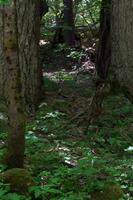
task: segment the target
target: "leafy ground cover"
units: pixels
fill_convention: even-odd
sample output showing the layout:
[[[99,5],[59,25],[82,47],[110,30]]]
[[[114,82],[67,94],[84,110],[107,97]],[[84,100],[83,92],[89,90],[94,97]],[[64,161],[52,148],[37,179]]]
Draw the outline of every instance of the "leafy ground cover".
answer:
[[[122,94],[109,96],[105,98],[101,115],[93,123],[88,124],[87,120],[83,120],[84,115],[90,102],[92,94],[94,90],[94,82],[91,71],[80,72],[79,70],[73,70],[75,65],[78,61],[80,53],[79,51],[73,50],[64,52],[63,48],[54,50],[51,59],[47,54],[45,59],[44,68],[48,65],[52,66],[45,70],[44,77],[46,97],[40,106],[36,115],[27,122],[25,134],[26,140],[25,163],[25,167],[29,172],[32,177],[22,170],[22,174],[26,173],[25,182],[20,184],[23,176],[19,176],[19,169],[16,170],[16,178],[13,171],[7,173],[9,177],[13,174],[13,183],[15,178],[16,186],[17,190],[11,192],[12,185],[5,184],[0,175],[0,200],[34,200],[33,195],[39,200],[101,200],[133,200],[133,163],[132,159],[133,153],[133,106]],[[7,132],[7,119],[4,111],[0,116],[0,159],[2,159],[5,151]],[[27,180],[36,184],[29,188],[25,195],[22,193],[21,186],[27,184]],[[0,168],[1,174],[7,167],[1,164]],[[6,110],[1,103],[0,110]],[[64,55],[65,60],[61,59]],[[72,65],[73,68],[67,67]],[[66,67],[58,67],[58,65]],[[18,192],[20,186],[20,192]]]
[[[127,99],[120,94],[119,96],[110,96],[105,99],[102,113],[96,121],[89,125],[88,125],[87,121],[79,125],[76,116],[85,109],[89,102],[93,87],[83,87],[89,79],[89,75],[81,76],[77,78],[77,75],[63,71],[56,73],[45,74],[46,99],[39,107],[39,109],[35,117],[28,122],[26,128],[26,138],[25,167],[29,170],[37,185],[30,187],[29,191],[33,193],[38,198],[49,200],[73,200],[100,199],[99,193],[96,192],[104,190],[105,186],[111,183],[120,185],[123,191],[123,195],[119,199],[128,200],[133,199],[133,164],[132,160],[133,150],[133,107]],[[11,193],[9,186],[4,184],[1,181],[0,190],[0,200],[17,200],[30,199],[30,195],[26,197],[23,195],[19,195],[16,193]],[[6,136],[5,119],[1,114],[0,157],[3,157]],[[0,165],[1,173],[5,168],[7,166]],[[104,200],[108,200],[108,197],[100,197]],[[121,194],[120,187],[116,193]],[[113,200],[117,199],[119,197],[112,197]]]

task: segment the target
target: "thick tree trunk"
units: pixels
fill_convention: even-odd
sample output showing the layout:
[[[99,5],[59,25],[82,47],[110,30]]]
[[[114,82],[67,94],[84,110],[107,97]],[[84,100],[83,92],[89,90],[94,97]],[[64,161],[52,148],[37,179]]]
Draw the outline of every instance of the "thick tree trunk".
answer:
[[[133,5],[132,0],[124,0],[119,2],[118,0],[109,0],[107,1],[103,0],[102,4],[101,17],[101,24],[100,35],[101,33],[100,39],[96,66],[97,68],[98,75],[103,82],[98,84],[99,89],[96,89],[91,105],[90,104],[89,120],[92,119],[95,114],[102,104],[104,98],[107,93],[105,92],[106,88],[106,79],[110,83],[113,90],[121,90],[129,100],[133,103],[133,56],[132,58],[133,52],[133,40],[132,36],[133,30],[133,10],[132,12]],[[110,5],[109,8],[106,4]],[[112,8],[111,6],[112,3]],[[108,73],[109,70],[109,75]]]
[[[34,112],[39,101],[43,94],[42,73],[38,55],[39,49],[40,24],[39,2],[40,1],[33,1],[31,0],[27,1],[21,0],[17,0],[17,13],[18,17],[17,22],[18,31],[19,51],[19,59],[21,71],[22,87],[23,97],[24,103],[26,107],[26,110],[30,112]]]
[[[7,68],[7,89],[8,93],[6,94],[8,111],[8,135],[7,148],[7,152],[5,160],[7,165],[9,168],[18,167],[23,167],[24,156],[25,142],[24,135],[25,119],[24,115],[21,91],[22,91],[21,79],[20,66],[19,55],[18,40],[17,19],[16,7],[15,0],[10,7],[7,7],[2,10],[3,16],[2,15],[3,23],[3,41],[2,39],[3,47],[3,51],[5,67]]]
[[[63,0],[64,4],[64,40],[66,44],[66,45],[70,46],[74,46],[75,44],[75,38],[74,21],[73,6],[73,1],[71,0]]]
[[[19,59],[21,75],[23,101],[25,106],[25,110],[30,113],[35,111],[40,99],[42,99],[44,93],[43,82],[42,72],[39,59],[39,49],[40,27],[40,21],[41,19],[40,14],[44,15],[43,14],[47,11],[43,8],[41,14],[40,7],[40,1],[36,0],[37,1],[28,0],[30,1],[22,0],[17,0],[16,2],[17,16],[17,21],[18,37]],[[5,96],[4,95],[7,74],[5,65],[3,57],[3,43],[2,41],[4,36],[3,33],[3,26],[2,24],[4,19],[3,18],[2,12],[1,12],[0,13],[0,29],[1,27],[0,36],[0,88],[0,92],[1,96]],[[5,9],[6,6],[2,8],[2,5],[1,7],[1,11]]]
[[[111,68],[114,79],[118,82],[120,87],[124,93],[129,99],[132,103],[133,101],[133,1],[131,0],[123,0],[119,2],[118,0],[112,0],[112,17],[111,21],[112,21],[111,27],[112,31],[111,33],[112,37],[112,61]]]
[[[34,112],[39,100],[42,95],[42,76],[41,67],[38,58],[38,53],[40,33],[40,22],[41,18],[40,7],[40,1],[24,0],[14,0],[11,5],[1,6],[0,9],[0,93],[2,100],[6,101],[8,110],[9,126],[7,148],[7,152],[5,160],[9,168],[18,167],[23,167],[24,153],[25,142],[24,135],[25,118],[24,113],[24,109],[30,112]],[[42,11],[42,15],[47,11],[43,9]]]

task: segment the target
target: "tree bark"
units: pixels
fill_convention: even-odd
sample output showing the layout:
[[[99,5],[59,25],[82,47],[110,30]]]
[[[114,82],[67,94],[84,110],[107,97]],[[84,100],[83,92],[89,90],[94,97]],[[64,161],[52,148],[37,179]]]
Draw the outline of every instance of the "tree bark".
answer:
[[[30,1],[22,0],[17,0],[16,3],[17,13],[18,17],[17,20],[19,51],[19,56],[21,72],[22,89],[23,97],[24,104],[27,112],[30,113],[34,113],[39,103],[42,99],[44,96],[44,88],[42,72],[41,65],[39,58],[39,49],[40,29],[40,25],[41,17],[47,12],[48,8],[45,0],[36,1],[28,0]],[[0,55],[1,59],[0,64],[1,65],[0,76],[4,76],[6,73],[4,65],[4,63],[2,64],[3,57],[2,39],[3,35],[1,30],[0,36],[1,43],[0,48]],[[5,92],[3,91],[4,85],[4,78],[0,78],[1,93]],[[3,30],[2,23],[2,13],[0,13],[1,28],[2,31]],[[5,77],[6,79],[6,74]]]
[[[0,6],[0,103],[1,101],[4,102],[5,100],[5,93],[7,82],[7,66],[6,68],[4,57],[5,57],[4,54],[4,50],[3,52],[4,46],[4,31],[3,33],[4,27],[4,11],[3,6]]]
[[[0,91],[1,99],[5,101],[7,106],[8,114],[8,131],[7,152],[5,160],[9,168],[18,167],[23,167],[24,156],[25,142],[24,136],[25,120],[25,110],[30,112],[34,112],[43,93],[42,73],[41,68],[38,57],[39,48],[40,28],[41,13],[40,12],[40,1],[24,0],[14,0],[10,5],[0,6]],[[44,9],[42,15],[47,11]]]
[[[99,45],[97,50],[96,65],[96,72],[97,70],[96,79],[96,87],[93,95],[92,100],[89,106],[88,111],[88,122],[92,122],[99,116],[102,111],[102,104],[104,99],[107,94],[107,88],[108,72],[110,67],[111,59],[111,37],[110,33],[111,23],[111,0],[102,0],[101,6],[100,21],[99,40]]]
[[[66,44],[66,45],[70,46],[74,46],[75,44],[75,32],[74,28],[75,30],[74,20],[73,5],[73,1],[71,0],[63,0],[64,4],[64,40]]]
[[[42,18],[48,11],[48,5],[46,1],[47,0],[38,0],[39,8],[40,18]]]
[[[16,2],[17,16],[18,41],[19,55],[19,59],[21,75],[22,87],[22,94],[26,112],[30,113],[34,113],[38,104],[43,97],[44,95],[43,80],[41,67],[39,59],[39,49],[40,27],[40,19],[41,21],[40,12],[40,1],[36,0],[37,1],[28,0],[30,1],[22,0],[17,0]],[[3,31],[3,22],[4,20],[3,15],[4,10],[6,6],[0,7],[1,11],[3,10],[0,14],[0,29],[1,27],[0,36],[0,90],[1,88],[0,93],[3,98],[4,96],[6,85],[6,81],[7,74],[3,56],[3,36],[4,38]],[[44,9],[43,11],[42,10],[43,14],[45,13]]]
[[[112,89],[118,92],[118,90],[124,93],[127,98],[133,103],[133,59],[132,54],[133,56],[133,41],[132,37],[133,29],[133,5],[132,0],[124,0],[119,2],[118,0],[109,0],[107,1],[103,0],[102,5],[101,16],[100,39],[98,51],[97,62],[96,64],[97,72],[101,82],[98,82],[99,85],[97,87],[90,106],[89,118],[89,122],[93,118],[102,105],[103,100],[107,92],[106,93],[107,87],[106,82],[110,84]],[[107,7],[107,3],[108,5],[110,7]]]
[[[103,0],[101,4],[100,24],[99,37],[99,44],[97,52],[96,67],[98,76],[102,79],[105,80],[107,77],[110,65],[111,59],[111,38],[110,34],[111,22],[111,0]]]
[[[131,0],[123,0],[119,2],[118,0],[112,0],[112,16],[111,21],[112,21],[111,25],[112,45],[112,56],[111,69],[112,79],[116,80],[124,93],[133,104],[133,1]]]
[[[25,120],[23,107],[22,94],[21,76],[20,69],[19,53],[18,42],[17,16],[16,9],[16,2],[14,1],[9,7],[7,6],[2,10],[3,28],[3,38],[2,42],[3,44],[2,49],[3,47],[4,62],[7,69],[7,88],[8,94],[7,92],[6,96],[8,111],[8,132],[7,151],[6,155],[5,160],[6,163],[9,168],[19,167],[23,167],[24,155],[25,143],[24,134]]]
[[[39,5],[39,1],[35,1],[29,0],[30,1],[22,0],[17,0],[17,13],[18,17],[17,24],[18,30],[19,52],[19,59],[21,72],[22,86],[23,98],[26,109],[28,112],[33,113],[35,112],[37,106],[40,99],[43,95],[42,73],[40,65],[38,51],[39,53],[39,47],[40,25],[40,20]]]

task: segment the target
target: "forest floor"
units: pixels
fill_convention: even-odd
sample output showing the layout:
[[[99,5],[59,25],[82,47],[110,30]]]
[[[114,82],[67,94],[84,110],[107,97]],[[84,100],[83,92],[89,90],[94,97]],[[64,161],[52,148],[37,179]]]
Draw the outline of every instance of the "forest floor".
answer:
[[[68,62],[64,68],[60,68],[55,62],[60,63],[67,63],[59,52],[57,50],[48,62],[51,68],[45,71],[44,75],[46,95],[44,102],[42,102],[34,119],[29,120],[26,127],[26,140],[25,165],[35,179],[38,185],[33,188],[36,196],[41,197],[46,200],[83,200],[92,199],[101,200],[100,198],[93,198],[93,192],[98,191],[103,189],[105,184],[112,182],[120,184],[124,194],[121,200],[133,200],[133,135],[133,107],[129,101],[121,94],[106,97],[103,103],[103,109],[101,115],[92,124],[88,124],[87,120],[82,120],[83,114],[87,109],[94,89],[93,76],[92,70],[86,73],[79,73],[71,68],[71,62]],[[2,158],[5,148],[5,144],[6,134],[4,118],[0,115],[0,126],[0,155]],[[117,200],[119,198],[112,197],[110,200]],[[1,171],[3,170],[3,165],[0,165]],[[45,69],[47,65],[47,61],[44,65]],[[102,200],[109,200],[107,197]]]

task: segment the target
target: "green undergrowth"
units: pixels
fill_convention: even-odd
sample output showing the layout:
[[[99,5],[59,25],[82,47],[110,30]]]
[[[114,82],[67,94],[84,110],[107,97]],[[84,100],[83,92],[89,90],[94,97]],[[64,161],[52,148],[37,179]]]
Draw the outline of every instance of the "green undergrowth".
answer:
[[[133,163],[132,159],[133,153],[133,107],[127,99],[123,95],[115,96],[110,96],[105,99],[103,106],[103,112],[96,121],[89,125],[85,123],[78,126],[75,121],[73,122],[69,113],[74,105],[72,98],[67,98],[67,95],[72,96],[71,92],[76,80],[72,83],[72,77],[68,75],[65,92],[65,98],[57,94],[58,90],[58,83],[53,83],[53,79],[48,81],[46,85],[46,93],[50,95],[45,100],[40,106],[35,118],[28,122],[26,128],[26,137],[25,166],[32,175],[37,185],[28,188],[30,193],[34,194],[35,198],[50,200],[90,200],[133,200]],[[19,200],[32,199],[30,196],[26,197],[24,195],[16,193],[10,193],[9,185],[2,183],[0,185],[0,200]],[[0,157],[2,157],[5,147],[6,131],[1,127],[0,144]],[[84,92],[79,93],[80,89],[75,87],[77,91],[77,98],[82,99],[87,97],[86,93]],[[0,165],[1,172],[5,170],[5,166]],[[0,122],[2,124],[2,118]]]

